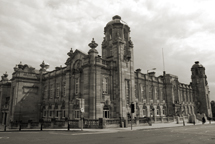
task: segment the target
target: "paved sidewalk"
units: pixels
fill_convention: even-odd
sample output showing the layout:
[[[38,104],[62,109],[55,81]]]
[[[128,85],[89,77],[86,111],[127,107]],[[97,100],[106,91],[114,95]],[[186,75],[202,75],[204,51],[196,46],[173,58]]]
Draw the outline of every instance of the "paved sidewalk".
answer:
[[[80,133],[81,132],[99,133],[112,133],[116,132],[131,131],[131,127],[126,127],[128,128],[114,128],[98,129],[83,129],[83,131],[80,130],[82,129],[72,129],[71,127],[70,131],[75,133],[76,132]],[[138,130],[157,129],[163,128],[178,127],[183,126],[183,123],[181,122],[178,124],[175,123],[177,122],[173,122],[169,123],[153,123],[152,126],[136,126],[132,127],[132,128],[133,131]],[[67,129],[46,129],[46,128],[42,130],[45,131],[67,131]],[[23,129],[20,131],[37,131],[41,131],[38,129]],[[19,132],[19,130],[17,129],[8,129],[7,127],[7,131],[10,132]],[[4,130],[4,129],[3,125],[0,125],[0,132],[3,132]],[[186,123],[185,126],[194,126],[194,124],[190,123]],[[197,125],[201,125],[203,124],[199,122],[195,124]],[[212,121],[211,124],[215,124],[215,121]],[[209,124],[208,120],[205,124]]]

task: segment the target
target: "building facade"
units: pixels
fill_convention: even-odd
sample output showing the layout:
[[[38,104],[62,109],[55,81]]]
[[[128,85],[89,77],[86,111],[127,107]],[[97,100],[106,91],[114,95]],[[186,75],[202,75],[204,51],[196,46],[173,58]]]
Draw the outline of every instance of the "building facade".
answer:
[[[209,102],[209,91],[204,67],[197,62],[191,67],[192,75],[192,83],[188,84],[179,83],[178,77],[170,74],[166,74],[156,77],[154,72],[145,74],[141,73],[141,69],[134,70],[134,57],[133,53],[134,47],[130,37],[130,27],[116,15],[110,22],[106,24],[104,31],[105,35],[102,44],[102,56],[98,55],[96,48],[98,45],[93,39],[88,46],[90,47],[88,53],[81,52],[80,50],[71,50],[67,53],[68,57],[64,67],[57,67],[52,71],[47,71],[48,65],[44,62],[40,65],[41,69],[37,70],[29,65],[20,63],[14,67],[14,72],[10,81],[4,74],[1,83],[0,108],[1,112],[0,119],[2,123],[5,121],[20,121],[27,122],[28,120],[37,121],[41,119],[48,121],[54,118],[58,120],[76,119],[80,119],[81,115],[85,118],[89,119],[108,118],[122,118],[127,119],[131,114],[130,103],[135,104],[135,110],[134,117],[166,116],[185,115],[194,115],[198,113],[204,113],[208,116],[211,116],[211,108]],[[5,109],[5,104],[8,104],[8,109]]]

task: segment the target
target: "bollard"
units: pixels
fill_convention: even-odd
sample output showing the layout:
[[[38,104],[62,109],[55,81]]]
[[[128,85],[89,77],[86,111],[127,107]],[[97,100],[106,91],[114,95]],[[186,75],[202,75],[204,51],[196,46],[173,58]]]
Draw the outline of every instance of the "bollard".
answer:
[[[183,126],[185,126],[185,119],[183,115]]]
[[[40,131],[44,130],[43,129],[43,124],[41,122]]]
[[[70,129],[70,125],[68,121],[68,132]]]
[[[4,131],[6,131],[6,123],[4,126]]]

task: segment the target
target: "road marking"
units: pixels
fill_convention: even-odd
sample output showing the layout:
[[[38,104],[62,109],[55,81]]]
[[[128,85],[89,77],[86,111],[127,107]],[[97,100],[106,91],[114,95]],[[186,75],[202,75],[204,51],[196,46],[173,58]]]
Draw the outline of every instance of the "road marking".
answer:
[[[0,139],[9,139],[9,137],[0,137]]]
[[[17,132],[20,133],[29,133],[27,134],[34,133],[40,133],[38,132]]]

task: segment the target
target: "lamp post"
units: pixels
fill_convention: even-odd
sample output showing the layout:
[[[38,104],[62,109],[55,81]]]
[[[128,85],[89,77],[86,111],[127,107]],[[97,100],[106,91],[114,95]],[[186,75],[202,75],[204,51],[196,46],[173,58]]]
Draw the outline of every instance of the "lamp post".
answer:
[[[155,122],[155,118],[154,111],[156,109],[152,108],[153,114],[153,119]]]

